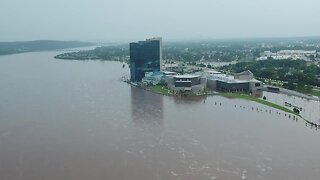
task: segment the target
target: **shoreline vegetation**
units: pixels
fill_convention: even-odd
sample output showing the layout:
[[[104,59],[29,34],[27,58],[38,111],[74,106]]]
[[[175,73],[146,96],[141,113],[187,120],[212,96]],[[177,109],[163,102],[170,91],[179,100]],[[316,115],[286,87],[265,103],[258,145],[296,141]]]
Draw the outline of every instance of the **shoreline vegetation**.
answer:
[[[240,93],[219,92],[206,91],[202,93],[174,93],[167,88],[166,86],[160,85],[141,86],[136,84],[134,84],[128,81],[125,81],[129,84],[142,89],[155,93],[168,96],[181,97],[188,97],[207,96],[212,96],[217,95],[229,98],[232,98],[243,99],[256,102],[285,112],[290,113],[297,115],[300,115],[294,112],[294,111],[287,108],[268,101],[266,100],[261,99],[257,97],[252,96],[248,94]]]
[[[70,52],[57,55],[54,57],[55,59],[70,60],[93,60],[110,61],[129,62],[129,56],[128,58],[129,51],[127,46],[121,45],[110,45],[112,46],[108,46],[96,47],[95,49],[91,50],[87,50],[75,52]]]
[[[320,49],[317,49],[318,46],[313,46],[309,45],[315,41],[311,40],[304,40],[305,45],[296,44],[294,39],[288,38],[283,45],[279,45],[278,40],[268,41],[270,48],[262,48],[261,45],[266,40],[246,41],[221,41],[187,42],[168,42],[164,45],[163,56],[166,64],[181,64],[182,69],[181,73],[191,73],[204,70],[216,70],[228,74],[232,74],[242,72],[249,69],[255,76],[259,80],[266,84],[291,90],[297,91],[306,95],[320,97]],[[75,60],[89,60],[116,61],[129,63],[129,47],[127,44],[113,45],[98,47],[93,50],[65,53],[55,56],[56,59]],[[265,51],[270,51],[275,52],[281,50],[289,50],[287,49],[298,50],[315,50],[318,52],[316,57],[306,60],[281,59],[277,60],[273,59],[265,60],[255,60]],[[222,65],[217,64],[222,63]]]
[[[211,96],[220,96],[228,98],[241,99],[254,102],[273,108],[284,112],[293,115],[294,119],[299,117],[311,126],[320,127],[320,125],[317,124],[308,120],[303,117],[298,113],[294,111],[282,106],[257,97],[252,96],[248,94],[240,93],[218,92],[206,91],[203,93],[198,93],[194,94],[188,93],[181,93],[183,94],[178,93],[174,93],[167,88],[166,86],[162,85],[157,85],[141,86],[137,84],[131,82],[127,80],[125,82],[132,86],[154,93],[161,95],[169,96],[174,97],[190,97]]]
[[[320,66],[315,63],[311,61],[297,60],[265,60],[249,62],[239,62],[239,63],[221,67],[217,68],[221,71],[225,71],[229,73],[234,73],[241,72],[245,70],[250,70],[258,79],[266,84],[283,88],[296,91],[307,95],[320,97],[320,89],[319,91],[320,83]]]
[[[6,55],[22,53],[30,52],[43,51],[55,50],[73,48],[91,46],[96,45],[93,43],[77,41],[66,41],[46,40],[37,40],[35,41],[29,41],[9,42],[0,42],[0,55]]]

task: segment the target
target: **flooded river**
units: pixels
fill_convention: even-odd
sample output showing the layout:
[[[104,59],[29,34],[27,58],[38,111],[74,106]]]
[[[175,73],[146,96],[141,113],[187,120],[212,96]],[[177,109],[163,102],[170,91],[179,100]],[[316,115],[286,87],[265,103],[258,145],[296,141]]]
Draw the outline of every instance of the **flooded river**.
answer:
[[[119,80],[123,76],[129,74],[129,70],[117,62],[83,61],[68,61],[52,59],[60,52],[36,52],[13,55],[0,56],[0,180],[55,180],[59,179],[78,180],[143,180],[241,180],[245,179],[258,180],[318,180],[320,176],[320,131],[310,127],[298,118],[275,109],[253,102],[237,99],[230,99],[218,96],[203,98],[182,99],[163,96],[129,86]],[[312,112],[307,112],[307,116],[313,117]],[[317,107],[312,107],[317,111]]]

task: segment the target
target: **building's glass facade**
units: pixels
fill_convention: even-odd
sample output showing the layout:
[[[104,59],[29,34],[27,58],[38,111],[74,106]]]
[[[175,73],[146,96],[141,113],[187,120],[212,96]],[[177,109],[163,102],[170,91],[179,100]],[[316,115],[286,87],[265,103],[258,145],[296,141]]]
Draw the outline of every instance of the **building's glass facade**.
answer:
[[[219,90],[224,91],[231,92],[242,91],[249,92],[250,88],[249,87],[249,82],[235,83],[230,83],[222,81],[217,81],[217,86]]]
[[[160,71],[161,64],[162,58],[162,45],[161,38],[155,38],[153,39],[149,39],[145,41],[141,41],[132,43],[130,43],[130,69],[131,81],[137,82],[142,80],[143,77],[145,77],[145,73],[148,72]]]

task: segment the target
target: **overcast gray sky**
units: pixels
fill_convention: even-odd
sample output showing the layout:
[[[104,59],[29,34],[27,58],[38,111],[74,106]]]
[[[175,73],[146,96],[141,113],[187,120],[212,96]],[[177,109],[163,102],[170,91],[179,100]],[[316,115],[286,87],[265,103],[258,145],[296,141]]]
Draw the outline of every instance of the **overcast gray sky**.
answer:
[[[99,41],[120,41],[142,39],[153,36],[161,36],[165,39],[185,39],[208,38],[236,38],[259,37],[320,36],[320,0],[0,0],[0,41],[36,40],[41,39],[72,40]]]

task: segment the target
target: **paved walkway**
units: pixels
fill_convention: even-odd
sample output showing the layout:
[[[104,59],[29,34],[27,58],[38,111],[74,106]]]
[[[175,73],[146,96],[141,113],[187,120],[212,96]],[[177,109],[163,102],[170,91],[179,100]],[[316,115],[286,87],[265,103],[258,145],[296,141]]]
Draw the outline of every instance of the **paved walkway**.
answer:
[[[295,96],[303,98],[310,100],[320,101],[320,98],[319,97],[315,97],[311,96],[295,91],[282,88],[271,86],[266,86],[262,89],[265,91],[268,91],[267,87],[277,88],[279,89],[279,93],[288,95]]]

